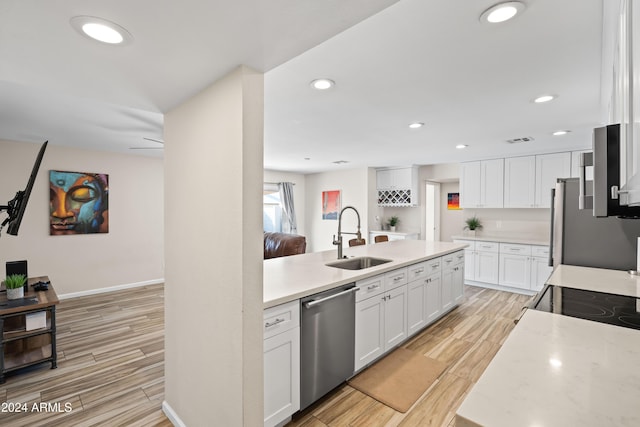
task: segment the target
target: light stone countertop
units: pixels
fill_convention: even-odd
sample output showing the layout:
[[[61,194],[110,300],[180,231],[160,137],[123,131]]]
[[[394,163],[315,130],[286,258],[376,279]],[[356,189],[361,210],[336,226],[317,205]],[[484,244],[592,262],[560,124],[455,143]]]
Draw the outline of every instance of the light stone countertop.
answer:
[[[545,427],[566,426],[594,427],[611,426],[640,426],[640,372],[637,368],[640,357],[640,331],[536,310],[527,310],[496,355],[457,411],[456,427],[501,426]],[[550,284],[599,291],[637,295],[637,279],[626,277],[627,272],[571,266],[559,266],[551,276]]]
[[[545,240],[537,238],[529,237],[499,236],[493,235],[489,236],[479,235],[474,237],[470,236],[464,236],[458,235],[456,236],[452,236],[452,239],[457,240],[484,241],[497,242],[508,243],[523,244],[534,245],[549,246],[549,240]]]
[[[625,271],[613,270],[565,265],[560,265],[554,271],[546,283],[560,286],[609,293],[619,295],[626,295],[640,298],[640,276],[633,276]]]
[[[345,246],[342,254],[351,257],[369,256],[380,258],[391,259],[392,262],[361,270],[346,270],[324,265],[330,262],[337,261],[337,249],[329,251],[310,253],[264,260],[263,281],[263,308],[267,308],[307,296],[375,275],[437,257],[463,249],[467,245],[448,242],[429,242],[422,240],[399,240],[388,242],[351,247]]]

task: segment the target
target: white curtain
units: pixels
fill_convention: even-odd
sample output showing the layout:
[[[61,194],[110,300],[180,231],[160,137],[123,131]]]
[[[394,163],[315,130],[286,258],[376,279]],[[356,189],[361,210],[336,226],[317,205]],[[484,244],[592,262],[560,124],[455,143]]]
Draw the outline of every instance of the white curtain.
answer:
[[[293,188],[293,184],[289,182],[282,182],[278,184],[280,199],[283,211],[282,222],[282,231],[286,233],[297,234],[297,225],[294,205]]]

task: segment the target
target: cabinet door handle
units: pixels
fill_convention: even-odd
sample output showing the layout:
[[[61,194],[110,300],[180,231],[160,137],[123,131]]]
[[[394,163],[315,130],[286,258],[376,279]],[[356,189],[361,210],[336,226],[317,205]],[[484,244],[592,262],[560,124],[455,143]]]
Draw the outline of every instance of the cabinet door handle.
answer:
[[[419,268],[421,269],[414,270],[414,274],[417,275],[422,274],[420,273],[424,272],[424,268]]]
[[[380,285],[372,285],[368,287],[367,286],[367,290],[372,290],[380,288]]]
[[[434,265],[433,263],[432,268],[434,268],[434,269],[439,267],[441,265],[438,263],[435,264]]]
[[[403,276],[398,276],[394,278],[393,281],[396,282],[403,279],[405,277]]]
[[[277,318],[272,322],[266,322],[265,324],[265,328],[268,328],[274,326],[278,324],[286,321],[286,319],[282,318]]]

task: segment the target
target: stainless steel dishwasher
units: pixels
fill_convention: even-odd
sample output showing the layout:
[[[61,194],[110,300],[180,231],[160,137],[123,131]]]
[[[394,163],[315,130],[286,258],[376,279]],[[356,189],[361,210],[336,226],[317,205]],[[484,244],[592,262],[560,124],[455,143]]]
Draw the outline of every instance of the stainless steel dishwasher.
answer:
[[[304,409],[354,374],[355,341],[355,284],[351,283],[340,287],[301,299],[301,316],[300,409]]]

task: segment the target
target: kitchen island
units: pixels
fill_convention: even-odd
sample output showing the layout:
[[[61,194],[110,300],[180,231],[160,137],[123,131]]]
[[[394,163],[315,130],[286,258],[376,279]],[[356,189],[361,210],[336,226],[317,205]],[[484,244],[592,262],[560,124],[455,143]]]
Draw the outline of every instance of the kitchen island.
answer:
[[[306,407],[357,372],[365,368],[456,307],[463,299],[464,244],[410,240],[400,240],[382,243],[344,248],[345,260],[338,260],[336,250],[264,260],[264,347],[264,427],[282,425],[295,412]],[[325,264],[358,262],[364,257],[388,262],[358,270],[336,268]]]
[[[626,328],[557,314],[531,310],[526,311],[499,351],[458,410],[456,420],[456,427],[503,426],[551,427],[556,426],[640,426],[640,372],[636,369],[640,354],[640,330]],[[621,271],[569,266],[558,266],[547,282],[554,285],[637,297],[640,289],[640,279]]]

